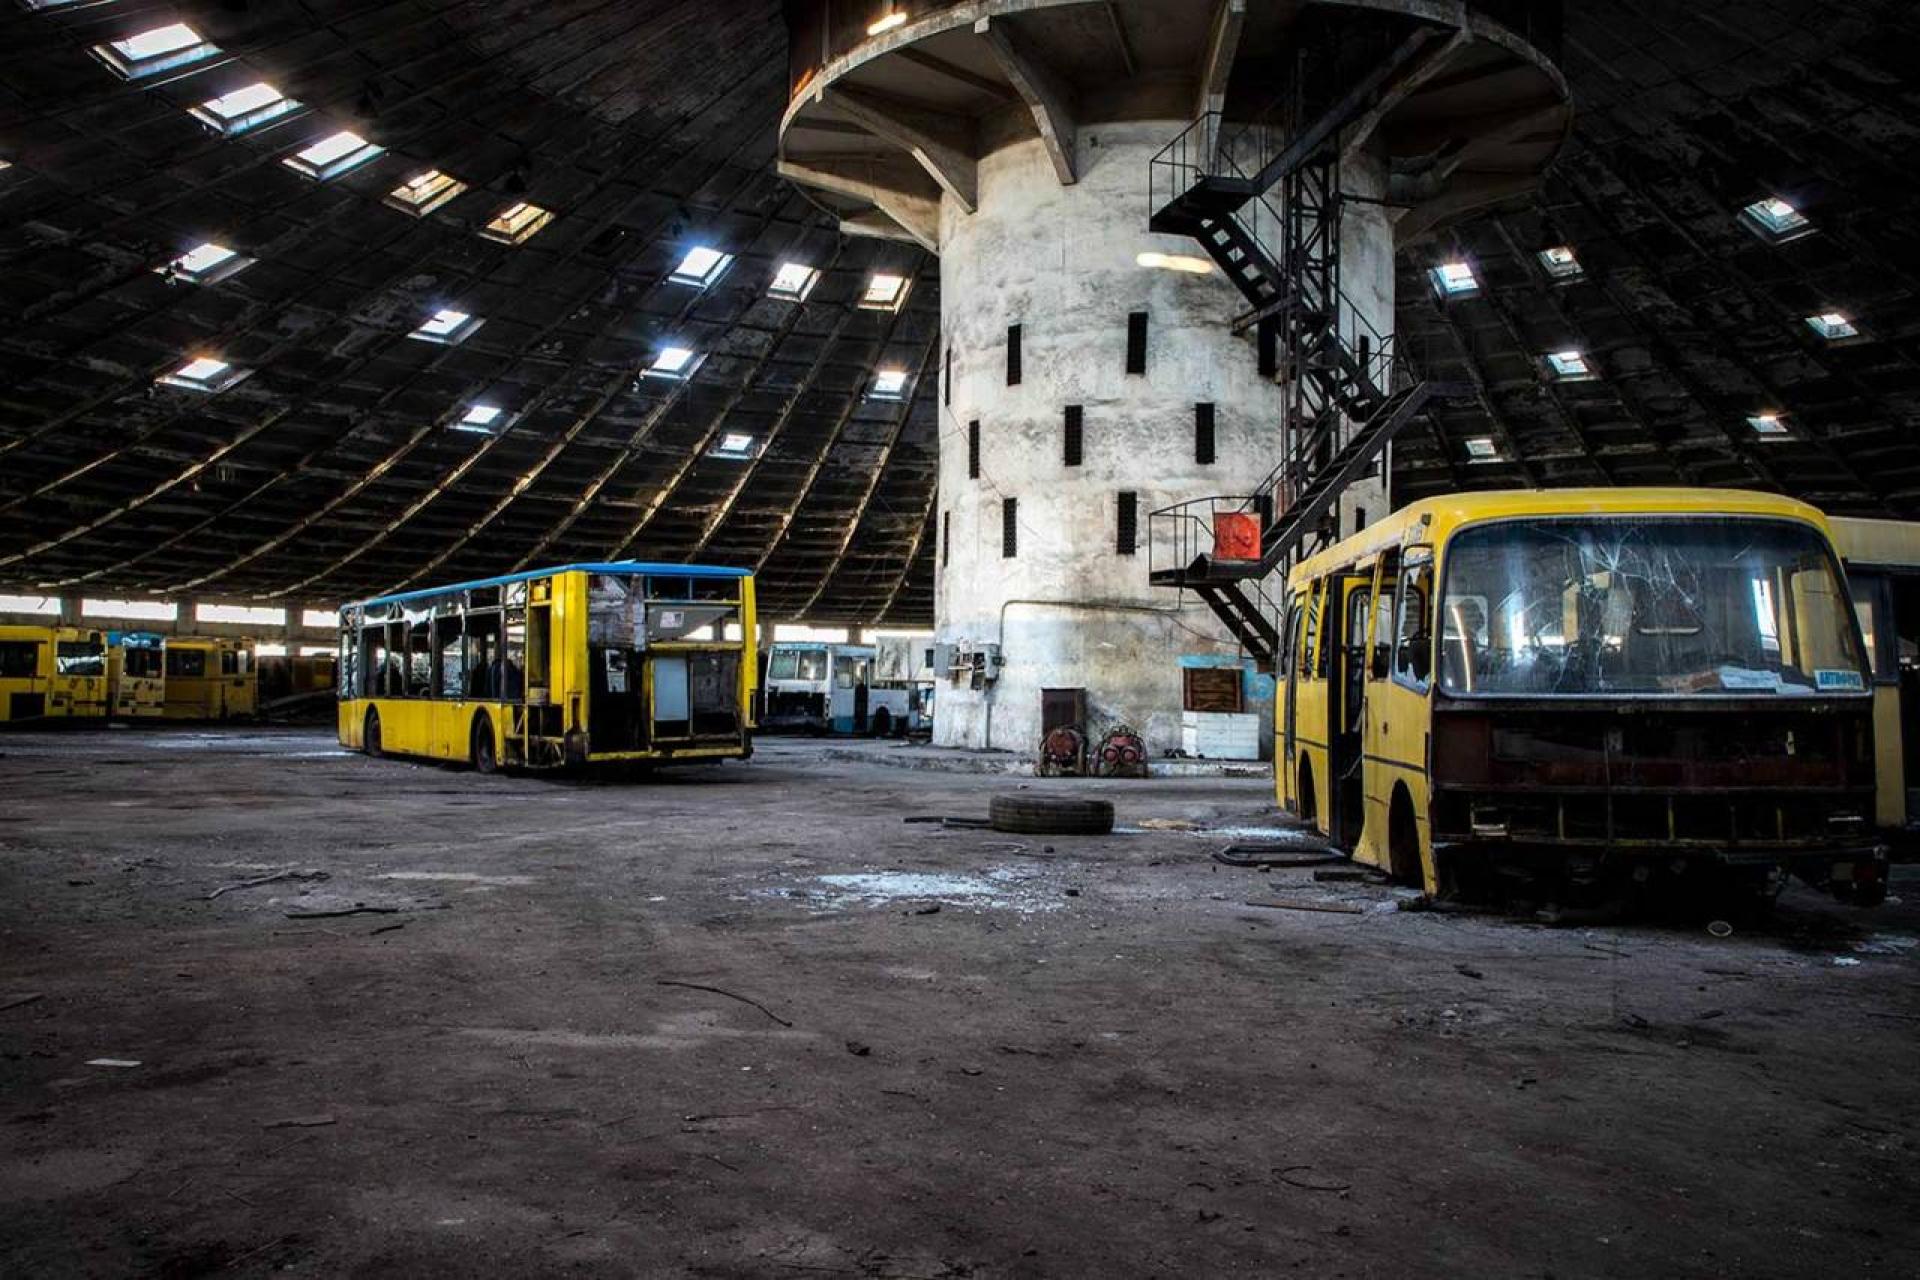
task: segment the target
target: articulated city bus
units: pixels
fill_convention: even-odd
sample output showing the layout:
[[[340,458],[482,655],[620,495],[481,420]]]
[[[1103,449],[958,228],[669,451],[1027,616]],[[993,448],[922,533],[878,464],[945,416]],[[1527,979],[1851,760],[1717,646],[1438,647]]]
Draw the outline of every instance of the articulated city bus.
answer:
[[[173,720],[216,721],[253,717],[257,709],[257,675],[251,642],[236,638],[190,637],[167,637],[164,644],[164,718]]]
[[[713,761],[751,756],[755,618],[754,580],[748,570],[623,561],[567,565],[363,601],[341,610],[338,734],[342,745],[376,756],[389,753],[466,763],[485,773],[499,766],[554,767],[609,761]]]
[[[165,714],[164,638],[157,634],[141,632],[109,632],[108,680],[110,715],[117,719],[158,719]]]
[[[1876,821],[1884,837],[1905,855],[1920,847],[1920,523],[1830,517],[1832,533],[1845,567],[1873,676],[1877,788]]]
[[[99,631],[57,626],[0,626],[0,723],[17,724],[57,721],[103,721],[107,712],[106,637]]]
[[[1771,495],[1717,490],[1615,489],[1463,494],[1416,503],[1297,566],[1288,579],[1276,778],[1280,801],[1365,862],[1434,891],[1487,886],[1495,876],[1542,877],[1584,887],[1716,867],[1755,890],[1778,887],[1787,871],[1856,901],[1884,894],[1885,852],[1876,837],[1873,708],[1869,666],[1825,518],[1811,507]]]
[[[809,642],[777,642],[770,647],[767,662],[762,727],[769,729],[799,729],[811,732],[887,736],[924,728],[918,692],[910,683],[878,681],[875,670],[875,646]]]

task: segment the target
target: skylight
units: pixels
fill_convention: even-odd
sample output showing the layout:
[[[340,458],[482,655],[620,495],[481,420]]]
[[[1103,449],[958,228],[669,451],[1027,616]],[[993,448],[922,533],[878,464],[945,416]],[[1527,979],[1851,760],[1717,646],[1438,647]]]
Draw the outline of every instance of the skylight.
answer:
[[[411,178],[388,194],[387,202],[395,207],[418,216],[424,216],[456,197],[467,189],[467,185],[438,170],[428,170]]]
[[[785,262],[778,270],[769,288],[769,296],[782,300],[803,301],[819,279],[819,271],[804,264],[795,262]]]
[[[870,277],[859,304],[860,308],[892,311],[898,309],[904,300],[908,287],[906,277],[886,273],[876,273]]]
[[[467,313],[452,309],[441,309],[434,313],[411,332],[410,337],[442,345],[457,345],[471,335],[484,321]]]
[[[480,234],[487,238],[511,245],[522,244],[546,226],[555,215],[551,211],[525,201],[513,204],[486,224]]]
[[[907,372],[902,369],[883,369],[877,372],[873,381],[871,393],[874,398],[897,400],[902,398],[907,380]]]
[[[227,362],[213,357],[195,357],[170,373],[162,375],[157,381],[165,385],[209,393],[222,391],[242,380],[249,371],[236,369]]]
[[[300,103],[283,95],[267,82],[256,82],[242,88],[209,100],[191,109],[192,114],[218,132],[231,136],[237,135],[297,109]]]
[[[1471,461],[1478,462],[1497,460],[1500,454],[1492,437],[1475,437],[1464,440],[1464,447]]]
[[[504,411],[499,407],[482,403],[474,403],[468,407],[453,427],[458,430],[490,433],[494,431]]]
[[[213,242],[205,242],[154,269],[170,280],[203,285],[217,283],[251,264],[254,260],[240,255],[234,250]]]
[[[654,363],[644,371],[647,376],[681,379],[689,376],[697,365],[695,354],[691,349],[669,346],[658,351]]]
[[[1576,279],[1584,275],[1584,269],[1571,246],[1557,246],[1541,250],[1537,256],[1542,268],[1551,279],[1562,282]]]
[[[300,151],[283,159],[283,164],[317,181],[328,181],[380,155],[386,148],[370,142],[352,131],[343,130],[323,138]]]
[[[719,443],[710,450],[712,456],[726,459],[739,460],[750,459],[758,453],[758,442],[755,436],[746,433],[730,432],[724,435]]]
[[[1783,243],[1812,233],[1814,228],[1809,220],[1790,203],[1777,197],[1767,197],[1745,207],[1740,214],[1741,221],[1758,236],[1771,243]]]
[[[689,250],[668,278],[674,282],[688,284],[700,288],[709,287],[722,275],[733,260],[733,256],[705,246],[696,246]]]
[[[1747,421],[1749,425],[1756,434],[1765,437],[1777,437],[1789,434],[1788,429],[1782,421],[1782,415],[1773,411],[1767,411],[1748,416]]]
[[[1443,298],[1471,296],[1480,292],[1480,284],[1470,264],[1462,260],[1438,265],[1430,269],[1430,276],[1439,295]]]
[[[1556,380],[1568,382],[1590,380],[1597,376],[1582,351],[1574,350],[1565,350],[1548,354],[1545,359],[1548,369]]]
[[[1830,311],[1806,317],[1806,323],[1818,334],[1829,341],[1840,341],[1859,337],[1859,330],[1853,321],[1843,313]]]
[[[133,79],[197,62],[219,52],[218,48],[205,40],[191,27],[183,23],[172,23],[145,31],[125,39],[94,46],[92,53],[123,78]]]

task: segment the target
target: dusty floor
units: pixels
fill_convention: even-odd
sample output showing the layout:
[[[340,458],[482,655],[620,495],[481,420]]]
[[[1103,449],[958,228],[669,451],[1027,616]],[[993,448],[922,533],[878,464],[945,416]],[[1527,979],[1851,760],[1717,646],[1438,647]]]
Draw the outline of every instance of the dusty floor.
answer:
[[[1395,891],[1214,866],[1218,838],[1158,830],[1046,842],[904,824],[906,814],[975,812],[1015,781],[828,761],[809,743],[770,743],[755,761],[624,785],[497,777],[343,755],[319,732],[106,733],[0,738],[0,1275],[507,1274],[978,1276],[1065,1275],[1910,1276],[1919,1271],[1920,879],[1895,882],[1906,901],[1868,913],[1790,890],[1771,926],[1718,939],[1693,926],[1574,928],[1395,911]],[[1122,817],[1269,823],[1263,782],[1173,780],[1089,785],[1114,797]],[[1361,915],[1249,909],[1249,897],[1359,903]],[[319,878],[213,891],[282,869],[326,872]],[[291,919],[360,904],[398,911]]]

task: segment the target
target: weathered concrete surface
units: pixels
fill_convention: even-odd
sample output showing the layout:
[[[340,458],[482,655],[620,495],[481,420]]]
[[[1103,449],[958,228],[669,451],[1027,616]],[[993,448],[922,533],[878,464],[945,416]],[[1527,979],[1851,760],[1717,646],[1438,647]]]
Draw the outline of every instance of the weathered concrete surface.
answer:
[[[628,786],[474,775],[337,754],[324,734],[107,734],[0,738],[0,1007],[0,1042],[0,1273],[11,1275],[827,1275],[918,1276],[1902,1275],[1920,1248],[1914,1139],[1920,1089],[1913,1067],[1920,882],[1898,882],[1905,904],[1871,914],[1791,891],[1775,924],[1716,941],[1696,926],[1563,929],[1391,911],[1392,891],[1215,867],[1212,838],[1171,831],[1044,842],[902,824],[906,813],[979,811],[1004,781],[819,762],[810,744],[770,744],[757,760]],[[1260,781],[1033,784],[1112,796],[1126,825],[1167,817],[1256,826],[1273,821]],[[1359,916],[1248,909],[1248,898],[1354,903]],[[284,912],[356,903],[434,909],[298,921]],[[208,893],[282,867],[328,871],[331,879]],[[750,1004],[660,980],[724,987]]]

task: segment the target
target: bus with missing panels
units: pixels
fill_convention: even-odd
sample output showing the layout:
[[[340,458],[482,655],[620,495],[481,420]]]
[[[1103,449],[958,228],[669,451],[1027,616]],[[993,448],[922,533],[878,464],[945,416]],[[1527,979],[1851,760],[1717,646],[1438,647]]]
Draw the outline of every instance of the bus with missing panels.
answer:
[[[57,626],[0,626],[0,723],[14,724],[105,720],[107,712],[107,656],[105,635],[99,631]]]
[[[469,764],[483,773],[499,767],[549,768],[605,762],[715,761],[752,755],[755,614],[754,581],[749,571],[718,567],[623,561],[573,564],[362,601],[341,609],[338,735],[342,745],[375,756],[390,753]]]
[[[1883,892],[1886,853],[1876,838],[1872,676],[1826,520],[1816,509],[1780,497],[1731,490],[1619,489],[1462,494],[1418,502],[1297,565],[1288,580],[1276,716],[1278,798],[1360,860],[1435,892],[1531,881],[1614,895],[1656,878],[1693,873],[1767,892],[1791,873],[1856,902]]]
[[[220,721],[253,717],[257,710],[257,678],[251,641],[219,637],[173,636],[164,639],[164,680],[163,717],[169,720]]]

